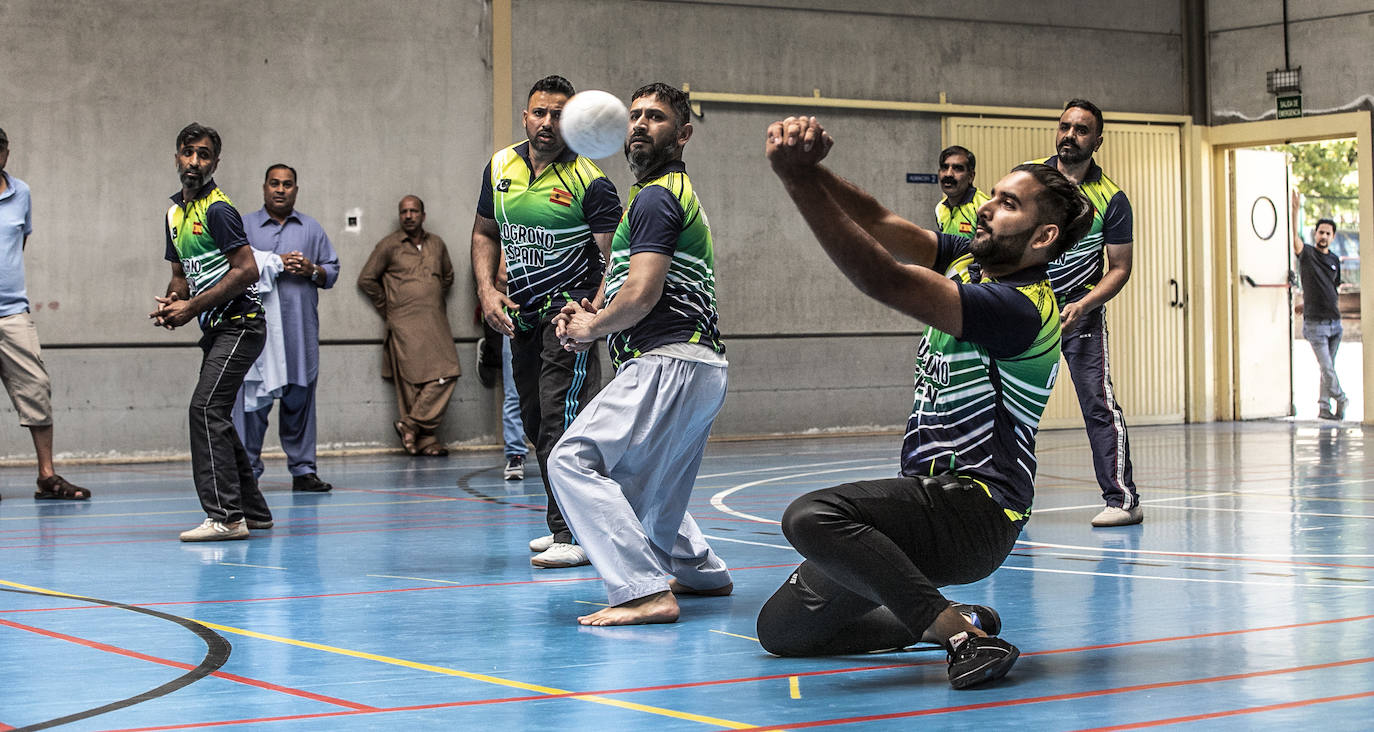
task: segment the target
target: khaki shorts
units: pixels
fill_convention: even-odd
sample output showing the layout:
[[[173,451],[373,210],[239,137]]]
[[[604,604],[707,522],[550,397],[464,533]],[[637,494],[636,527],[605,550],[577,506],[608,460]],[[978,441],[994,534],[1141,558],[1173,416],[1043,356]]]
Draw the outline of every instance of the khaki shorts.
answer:
[[[28,311],[0,318],[0,377],[18,414],[20,425],[27,427],[52,425],[51,394],[50,380],[42,360],[41,351],[36,329]]]

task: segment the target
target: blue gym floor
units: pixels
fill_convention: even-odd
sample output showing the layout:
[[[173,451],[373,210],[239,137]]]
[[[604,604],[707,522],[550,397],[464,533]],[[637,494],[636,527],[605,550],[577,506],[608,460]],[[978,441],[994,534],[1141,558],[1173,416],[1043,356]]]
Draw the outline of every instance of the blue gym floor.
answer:
[[[96,493],[88,503],[34,502],[32,468],[0,471],[0,729],[143,730],[219,728],[267,730],[436,729],[518,730],[905,729],[1130,729],[1175,724],[1201,729],[1370,729],[1374,702],[1374,552],[1369,493],[1374,456],[1361,426],[1298,421],[1136,428],[1130,433],[1147,522],[1133,528],[1091,529],[1099,500],[1082,431],[1041,432],[1037,510],[1004,568],[978,584],[946,590],[953,599],[996,606],[1022,657],[1003,683],[966,692],[949,689],[941,650],[816,659],[778,659],[763,652],[754,640],[756,611],[799,560],[774,523],[792,497],[820,486],[895,474],[898,436],[716,442],[709,445],[691,510],[735,575],[734,596],[684,599],[678,624],[590,629],[574,621],[606,600],[594,569],[541,570],[530,567],[526,541],[544,532],[542,487],[534,472],[523,482],[503,482],[495,452],[460,453],[445,459],[376,456],[322,459],[320,473],[337,487],[331,495],[292,494],[282,461],[269,461],[264,486],[278,523],[244,542],[181,544],[175,536],[201,520],[186,463],[64,467],[62,473]]]

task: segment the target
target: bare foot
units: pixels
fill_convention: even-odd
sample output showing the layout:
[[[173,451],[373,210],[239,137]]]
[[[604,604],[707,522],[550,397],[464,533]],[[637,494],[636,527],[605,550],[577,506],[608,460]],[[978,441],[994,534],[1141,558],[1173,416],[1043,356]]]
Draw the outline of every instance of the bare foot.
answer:
[[[986,637],[987,633],[973,625],[951,605],[941,612],[933,623],[925,631],[921,639],[922,642],[933,643],[944,645],[948,643],[948,639],[961,632],[965,632],[972,636]]]
[[[596,626],[646,624],[677,622],[679,615],[679,608],[671,592],[663,591],[614,606],[603,609],[589,615],[579,617],[578,622],[583,625]]]
[[[698,589],[690,587],[681,583],[675,579],[669,579],[669,585],[670,591],[676,595],[720,596],[730,595],[734,587],[732,582],[720,587],[709,589]]]

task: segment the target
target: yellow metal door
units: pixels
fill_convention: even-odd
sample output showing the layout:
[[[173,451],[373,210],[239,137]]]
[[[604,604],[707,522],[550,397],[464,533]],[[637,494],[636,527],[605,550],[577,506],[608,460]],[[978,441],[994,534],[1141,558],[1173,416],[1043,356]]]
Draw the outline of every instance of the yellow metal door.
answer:
[[[1181,423],[1185,416],[1183,264],[1184,250],[1182,207],[1181,139],[1177,125],[1117,124],[1107,122],[1104,143],[1094,158],[1131,201],[1134,219],[1133,270],[1126,288],[1107,304],[1111,366],[1115,391],[1130,424]],[[944,145],[959,144],[973,151],[977,161],[977,184],[986,191],[1014,165],[1052,155],[1057,120],[946,117],[943,124]],[[1041,424],[1046,428],[1082,426],[1082,419],[1070,378],[1065,366]]]

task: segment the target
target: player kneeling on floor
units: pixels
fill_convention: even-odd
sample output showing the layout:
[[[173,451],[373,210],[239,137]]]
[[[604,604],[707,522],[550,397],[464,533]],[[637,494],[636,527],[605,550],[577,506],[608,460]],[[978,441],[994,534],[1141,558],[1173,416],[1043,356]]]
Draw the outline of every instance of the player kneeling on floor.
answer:
[[[1071,246],[1091,225],[1092,206],[1060,172],[1041,164],[1020,165],[993,186],[991,200],[980,207],[973,239],[933,233],[897,216],[866,193],[821,165],[834,141],[815,119],[802,117],[774,122],[767,130],[766,157],[828,256],[864,294],[928,325],[917,347],[915,404],[902,446],[901,477],[851,483],[809,493],[795,500],[783,514],[782,531],[805,560],[765,604],[758,617],[758,637],[765,650],[783,656],[846,654],[901,648],[922,641],[943,644],[948,650],[948,678],[954,688],[965,688],[1004,677],[1020,652],[1000,637],[1001,620],[992,608],[952,603],[937,589],[941,586],[972,583],[990,575],[1005,561],[1030,514],[1035,466],[1034,437],[1056,375],[1060,347],[1058,310],[1047,276],[1047,264]]]

